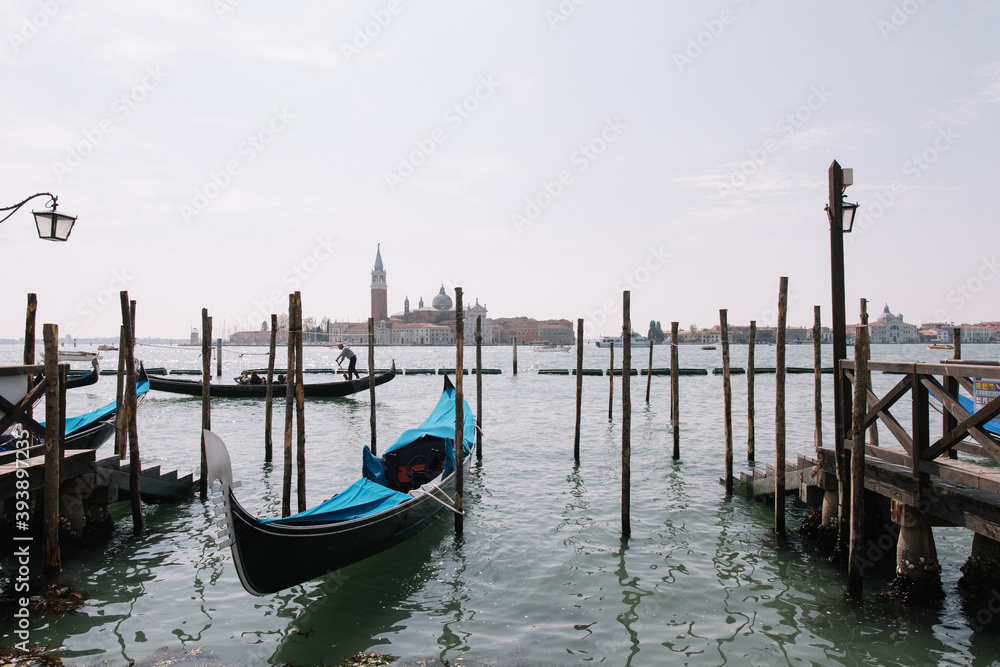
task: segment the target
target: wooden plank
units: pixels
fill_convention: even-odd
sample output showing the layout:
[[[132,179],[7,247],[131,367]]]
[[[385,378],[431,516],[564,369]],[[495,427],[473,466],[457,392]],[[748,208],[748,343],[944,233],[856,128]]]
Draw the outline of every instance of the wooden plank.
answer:
[[[15,406],[0,395],[0,411],[5,413],[0,419],[0,432],[5,431],[16,422],[20,422],[31,432],[39,437],[44,437],[44,429],[39,422],[28,416],[32,408],[45,392],[47,384],[44,379],[33,387]]]
[[[981,377],[987,379],[1000,379],[1000,365],[979,362],[967,363],[957,363],[948,359],[946,363],[918,363],[875,361],[870,362],[871,370],[892,373],[931,375],[954,377]],[[853,369],[853,362],[842,362],[842,367]]]
[[[959,423],[957,427],[953,429],[930,447],[925,454],[927,458],[935,457],[965,437],[972,427],[978,427],[1000,414],[1000,396],[992,400],[982,408]],[[993,442],[989,437],[986,443],[980,441],[991,457],[1000,462],[1000,446]]]
[[[44,373],[44,365],[23,365],[19,366],[0,366],[0,377],[23,375],[35,375],[40,373]]]
[[[886,412],[903,396],[912,389],[912,380],[911,376],[905,376],[890,390],[888,391],[882,399],[878,399],[877,395],[869,390],[868,396],[869,412],[866,416],[865,428],[869,426],[876,420],[872,413],[879,414],[877,413]]]
[[[28,470],[29,491],[38,491],[44,488],[44,466],[45,456],[41,454],[18,462],[3,464],[0,468],[0,500],[6,500],[15,496],[16,468],[23,468]],[[68,450],[63,461],[62,470],[64,474],[64,480],[93,472],[92,466],[96,454],[95,450]]]
[[[955,417],[959,420],[964,420],[970,417],[970,413],[964,409],[958,401],[932,376],[926,376],[921,379],[921,383],[936,397],[941,401],[943,410],[947,410],[948,415],[956,422]],[[973,437],[983,448],[991,458],[995,458],[989,453],[995,450],[999,453],[992,437],[984,431],[973,426],[969,431],[969,435]],[[938,451],[937,446],[940,440],[934,443],[928,450],[928,458],[934,458],[941,454],[932,454]],[[956,423],[942,435],[942,440],[948,436],[956,427]]]

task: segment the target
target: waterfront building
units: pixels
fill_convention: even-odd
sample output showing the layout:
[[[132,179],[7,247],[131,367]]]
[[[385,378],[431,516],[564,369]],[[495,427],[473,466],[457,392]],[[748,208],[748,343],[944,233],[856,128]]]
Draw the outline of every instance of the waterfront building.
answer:
[[[512,318],[495,318],[494,323],[494,339],[497,345],[510,345],[515,339],[519,344],[544,341],[556,345],[574,345],[576,341],[572,323],[568,320],[538,320],[526,317],[516,317]]]
[[[902,314],[894,315],[886,304],[882,313],[876,320],[869,322],[869,339],[871,344],[890,343],[915,343],[923,341],[923,336],[919,333],[916,325],[905,322]],[[860,325],[856,324],[852,327],[848,327],[850,331]]]
[[[412,308],[408,296],[404,298],[402,311],[389,315],[387,274],[381,255],[379,246],[371,276],[371,315],[374,322],[374,337],[376,345],[454,345],[456,341],[455,326],[456,311],[453,301],[442,284],[438,293],[433,298],[429,306],[425,306],[423,297],[419,297],[417,308]],[[493,344],[493,321],[489,319],[487,309],[477,298],[473,306],[465,305],[463,310],[464,328],[464,343],[475,344],[476,317],[482,317],[482,341],[484,345]],[[367,345],[368,335],[367,323],[330,322],[328,329],[330,341],[358,345]]]

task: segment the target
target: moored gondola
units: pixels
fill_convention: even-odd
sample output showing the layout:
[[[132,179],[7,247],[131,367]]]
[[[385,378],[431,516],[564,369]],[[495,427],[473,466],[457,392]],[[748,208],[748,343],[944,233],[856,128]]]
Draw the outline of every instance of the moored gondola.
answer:
[[[270,594],[319,577],[369,557],[407,540],[426,527],[447,508],[454,511],[455,467],[454,445],[455,425],[455,389],[446,376],[445,387],[435,408],[419,427],[405,431],[379,459],[365,446],[362,451],[362,476],[342,492],[304,512],[283,518],[259,519],[242,507],[233,492],[232,470],[228,451],[219,436],[204,430],[209,482],[219,482],[226,514],[227,534],[239,578],[247,591],[256,595]],[[471,409],[463,402],[464,469],[468,469],[476,424]]]
[[[64,441],[66,449],[97,449],[112,436],[115,430],[114,420],[117,414],[117,401],[112,401],[105,405],[87,413],[66,419]],[[136,384],[137,404],[142,402],[149,389],[148,377],[141,365]],[[12,441],[12,432],[9,428],[6,433],[0,434],[0,451],[6,450]],[[33,444],[42,444],[42,439],[36,436],[32,440]],[[40,422],[43,427],[46,422]]]
[[[369,379],[365,377],[360,379],[320,383],[303,383],[304,397],[311,398],[343,397],[369,389]],[[266,384],[223,384],[209,383],[209,392],[211,397],[236,398],[264,398],[266,394]],[[202,382],[195,380],[187,380],[158,376],[149,376],[150,388],[154,390],[197,396],[202,396]],[[376,387],[392,380],[397,375],[394,360],[389,371],[376,375],[374,382]],[[286,385],[274,383],[273,388],[281,388],[273,393],[276,398],[283,397]]]

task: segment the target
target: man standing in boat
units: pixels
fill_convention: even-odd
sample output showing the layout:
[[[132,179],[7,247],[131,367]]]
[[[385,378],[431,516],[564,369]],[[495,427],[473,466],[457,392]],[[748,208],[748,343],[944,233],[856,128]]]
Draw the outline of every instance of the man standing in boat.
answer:
[[[337,357],[336,361],[342,369],[341,362],[346,358],[349,362],[349,366],[347,372],[347,379],[350,380],[353,376],[360,379],[360,375],[356,370],[356,355],[349,347],[345,347],[344,343],[339,343],[338,347],[341,351],[340,355]]]

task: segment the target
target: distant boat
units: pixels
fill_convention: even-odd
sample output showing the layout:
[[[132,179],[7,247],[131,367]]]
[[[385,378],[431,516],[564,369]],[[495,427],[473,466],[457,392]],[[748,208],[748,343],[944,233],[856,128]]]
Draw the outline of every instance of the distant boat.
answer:
[[[119,347],[112,345],[110,345],[102,344],[98,346],[98,350],[101,351],[117,351]]]
[[[609,348],[613,343],[615,347],[621,349],[623,344],[622,336],[614,337],[605,336],[594,342],[598,348]],[[633,332],[630,339],[631,347],[636,348],[650,347],[650,340],[637,333]]]
[[[552,344],[550,341],[537,340],[532,342],[537,346],[533,348],[537,351],[547,351],[545,352],[553,351],[557,352],[562,351],[566,351],[570,349],[569,346]]]
[[[928,349],[954,349],[953,345],[949,344],[933,344],[928,347]]]
[[[701,346],[702,351],[703,350],[713,350],[717,349],[716,346],[711,345]]]
[[[63,362],[84,361],[88,361],[101,358],[97,352],[70,350],[59,350],[58,355],[58,361]]]

